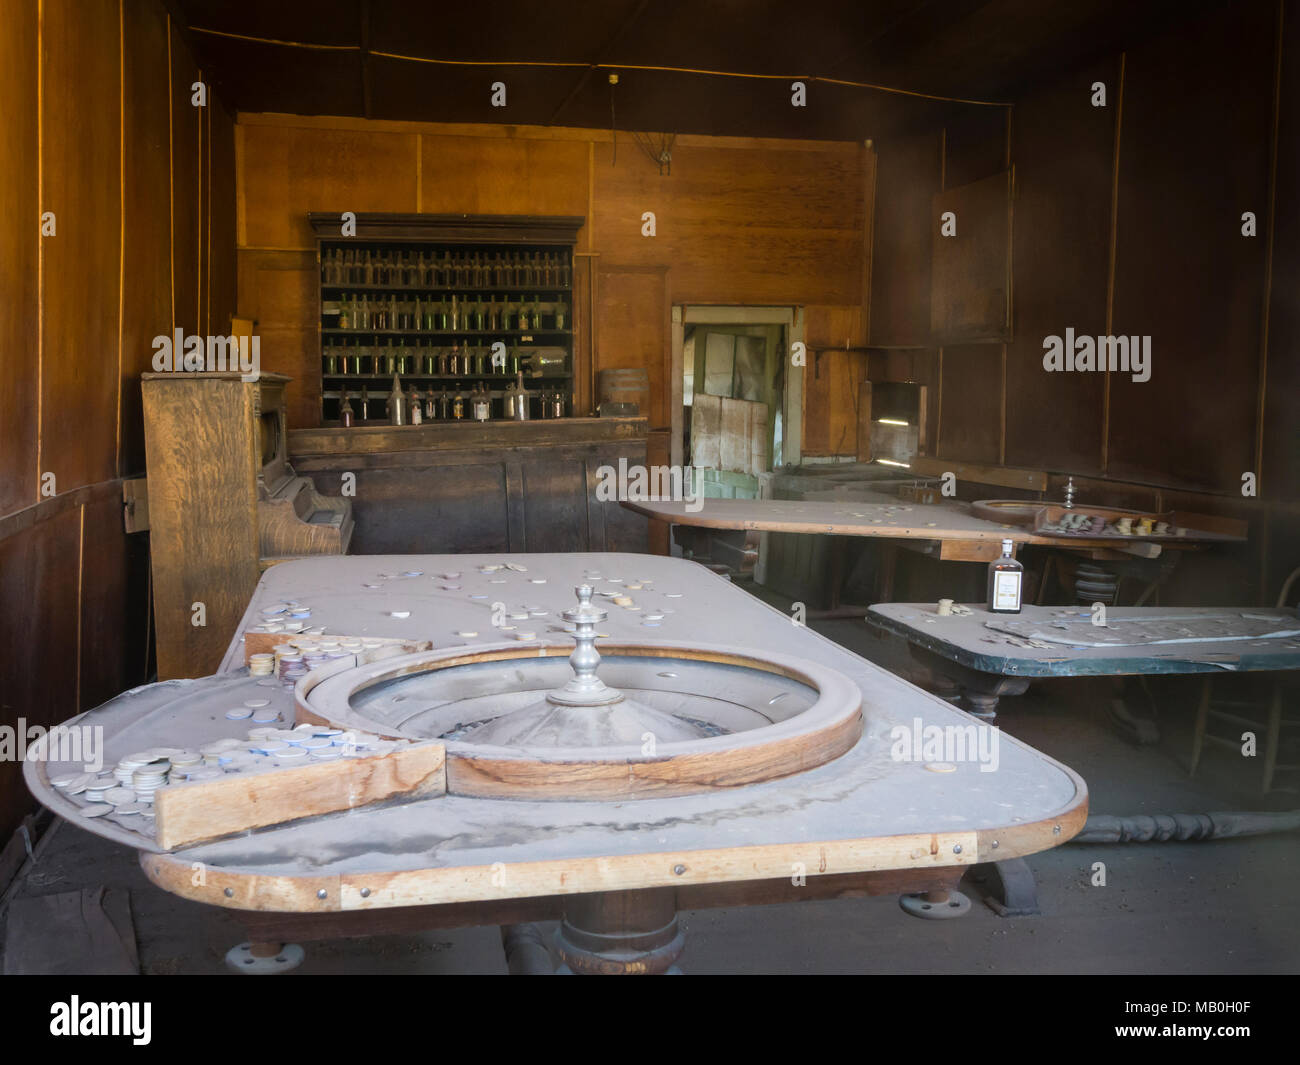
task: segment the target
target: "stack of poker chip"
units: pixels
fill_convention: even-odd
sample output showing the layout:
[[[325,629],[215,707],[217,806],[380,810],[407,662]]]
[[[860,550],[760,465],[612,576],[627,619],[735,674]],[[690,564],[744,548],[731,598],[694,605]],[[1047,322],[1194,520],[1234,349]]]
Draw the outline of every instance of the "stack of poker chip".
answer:
[[[249,658],[249,670],[251,676],[270,676],[275,670],[275,655],[267,653],[252,654]]]
[[[129,755],[120,760],[113,771],[113,775],[122,787],[129,788],[133,785],[134,775],[136,771],[145,767],[154,759],[151,754],[144,752]]]
[[[135,793],[135,801],[145,804],[152,804],[155,791],[167,782],[170,763],[165,760],[159,760],[135,771],[133,779],[133,789]]]

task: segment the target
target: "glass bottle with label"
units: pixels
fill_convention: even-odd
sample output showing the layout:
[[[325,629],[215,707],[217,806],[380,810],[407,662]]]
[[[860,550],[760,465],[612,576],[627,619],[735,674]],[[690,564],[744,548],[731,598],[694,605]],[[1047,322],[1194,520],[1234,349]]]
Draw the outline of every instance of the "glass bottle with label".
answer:
[[[1021,613],[1022,599],[1023,567],[1012,555],[1013,541],[1005,538],[1002,542],[1002,555],[988,565],[988,611],[998,613]]]

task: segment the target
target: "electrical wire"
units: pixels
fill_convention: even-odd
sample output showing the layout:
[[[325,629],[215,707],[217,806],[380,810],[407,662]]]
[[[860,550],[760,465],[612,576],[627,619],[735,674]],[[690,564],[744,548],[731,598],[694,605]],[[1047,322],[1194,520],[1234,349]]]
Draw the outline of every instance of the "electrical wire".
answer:
[[[656,65],[596,64],[569,61],[481,60],[444,59],[387,52],[370,49],[368,55],[403,61],[448,66],[585,68],[611,70],[628,70],[743,79],[817,82],[937,101],[977,106],[1010,107],[1010,102],[955,97],[864,82],[811,75],[763,74]],[[362,51],[359,45],[327,45],[265,38],[191,26],[189,32],[277,46],[327,51]]]

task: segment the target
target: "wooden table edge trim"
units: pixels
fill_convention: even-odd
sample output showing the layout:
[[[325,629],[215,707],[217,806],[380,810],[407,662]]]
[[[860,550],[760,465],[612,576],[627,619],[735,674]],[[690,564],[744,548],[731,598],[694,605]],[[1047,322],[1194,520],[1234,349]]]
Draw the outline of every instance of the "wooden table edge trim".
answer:
[[[986,655],[959,648],[935,635],[919,631],[903,621],[880,612],[876,607],[905,604],[874,604],[867,608],[866,623],[968,669],[996,676],[1042,679],[1089,677],[1188,675],[1286,671],[1300,669],[1300,653],[1296,653],[1291,664],[1258,654],[1218,652],[1230,656],[1221,661],[1199,658],[1171,656],[1166,659],[1151,653],[1144,658],[1115,658],[1075,659],[1069,652],[1078,649],[1062,644],[1063,653],[1059,657],[1048,660],[1027,657]],[[1138,668],[1142,661],[1158,658],[1171,668],[1159,671]],[[1048,662],[1073,663],[1071,671],[1063,672],[1049,668]],[[1256,660],[1267,661],[1267,665],[1246,666]],[[985,663],[1002,663],[1000,667]]]
[[[1202,548],[1212,544],[1245,542],[1246,538],[1215,534],[1204,537],[1169,537],[1087,538],[1044,535],[1018,527],[990,529],[948,529],[926,526],[840,524],[778,519],[756,520],[738,520],[721,517],[701,517],[702,512],[682,514],[658,510],[655,503],[621,499],[620,506],[651,519],[698,528],[848,536],[860,538],[894,538],[920,540],[984,542],[1010,540],[1019,545],[1044,546],[1073,550],[1106,548],[1111,549],[1137,543],[1155,543],[1171,547]]]
[[[767,880],[803,873],[808,876],[961,867],[1029,855],[1065,843],[1082,829],[1088,810],[1087,786],[1076,773],[1062,766],[1075,783],[1074,802],[1037,821],[988,828],[839,840],[542,861],[304,877],[234,872],[205,864],[182,851],[170,854],[141,853],[139,861],[145,876],[157,886],[179,897],[232,909],[281,912],[335,912],[655,888]]]

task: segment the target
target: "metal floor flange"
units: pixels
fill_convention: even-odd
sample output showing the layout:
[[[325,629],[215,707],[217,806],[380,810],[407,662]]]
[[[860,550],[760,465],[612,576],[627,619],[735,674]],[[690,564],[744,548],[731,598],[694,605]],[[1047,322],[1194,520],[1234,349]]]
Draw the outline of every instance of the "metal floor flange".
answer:
[[[264,956],[258,956],[252,953],[252,943],[245,942],[231,948],[225,955],[226,966],[234,972],[249,975],[270,975],[284,973],[297,968],[305,960],[305,951],[301,945],[290,943],[281,944],[278,952]]]
[[[928,920],[944,920],[962,917],[969,912],[971,905],[969,897],[956,890],[907,894],[899,897],[899,906],[909,915]]]

